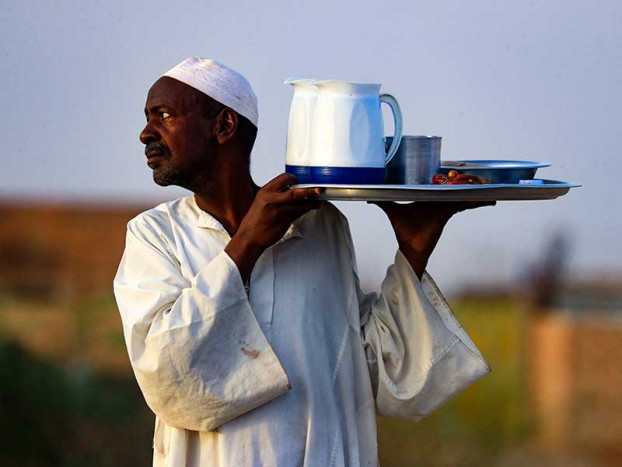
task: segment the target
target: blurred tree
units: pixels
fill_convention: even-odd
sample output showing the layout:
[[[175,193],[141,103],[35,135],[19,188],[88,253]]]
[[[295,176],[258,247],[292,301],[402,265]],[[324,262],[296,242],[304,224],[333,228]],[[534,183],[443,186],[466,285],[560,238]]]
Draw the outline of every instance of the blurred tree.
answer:
[[[533,311],[540,312],[549,308],[554,304],[561,290],[570,252],[570,241],[567,232],[563,231],[559,231],[552,235],[546,245],[544,253],[539,260],[527,268],[525,284],[528,284],[528,295],[531,299]]]

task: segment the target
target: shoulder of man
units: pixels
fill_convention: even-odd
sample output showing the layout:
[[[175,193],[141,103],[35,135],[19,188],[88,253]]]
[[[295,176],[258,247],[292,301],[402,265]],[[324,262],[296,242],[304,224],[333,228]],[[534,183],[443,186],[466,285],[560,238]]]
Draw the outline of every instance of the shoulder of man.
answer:
[[[174,250],[175,236],[175,231],[180,228],[184,229],[197,223],[198,215],[192,201],[192,196],[188,196],[171,201],[163,203],[153,208],[139,214],[127,223],[127,231],[130,236],[140,241],[151,245],[161,250],[165,250],[171,252]]]
[[[187,196],[175,200],[162,203],[137,215],[128,222],[128,228],[141,226],[164,229],[171,228],[173,224],[187,221],[196,216],[195,210],[192,207],[191,196]]]

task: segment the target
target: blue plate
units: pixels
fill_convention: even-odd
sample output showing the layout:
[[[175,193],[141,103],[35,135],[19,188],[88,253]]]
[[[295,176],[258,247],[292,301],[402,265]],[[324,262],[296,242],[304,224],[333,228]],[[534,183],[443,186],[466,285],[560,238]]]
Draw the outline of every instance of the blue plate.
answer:
[[[517,184],[522,180],[529,180],[533,179],[538,168],[551,166],[551,164],[546,162],[525,161],[511,160],[459,160],[457,161],[442,161],[441,166],[438,173],[447,175],[450,170],[455,170],[462,174],[474,175],[488,179],[493,184]]]

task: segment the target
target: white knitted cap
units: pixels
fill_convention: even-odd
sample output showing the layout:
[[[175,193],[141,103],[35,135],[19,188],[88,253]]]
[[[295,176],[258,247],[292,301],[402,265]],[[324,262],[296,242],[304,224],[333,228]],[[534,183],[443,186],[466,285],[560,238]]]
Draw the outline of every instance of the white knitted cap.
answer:
[[[246,118],[258,128],[258,106],[257,99],[248,80],[240,73],[216,61],[199,57],[190,57],[168,71],[163,76],[171,77],[196,89],[235,111]]]

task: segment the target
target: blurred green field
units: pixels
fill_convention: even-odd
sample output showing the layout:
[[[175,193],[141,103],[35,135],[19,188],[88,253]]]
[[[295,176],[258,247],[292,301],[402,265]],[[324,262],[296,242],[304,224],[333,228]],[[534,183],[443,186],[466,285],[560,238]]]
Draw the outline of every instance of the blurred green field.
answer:
[[[3,421],[0,436],[0,465],[42,465],[81,466],[150,465],[153,416],[144,403],[127,362],[120,321],[111,294],[79,299],[75,303],[51,305],[44,302],[16,300],[8,296],[0,297],[0,383],[2,390],[0,417]],[[452,302],[455,313],[493,368],[492,372],[433,415],[418,423],[394,419],[379,419],[379,446],[382,466],[476,466],[497,464],[509,452],[519,447],[529,438],[530,426],[526,406],[524,334],[524,307],[519,301],[496,299],[474,299]]]

